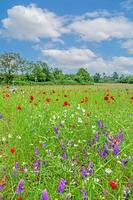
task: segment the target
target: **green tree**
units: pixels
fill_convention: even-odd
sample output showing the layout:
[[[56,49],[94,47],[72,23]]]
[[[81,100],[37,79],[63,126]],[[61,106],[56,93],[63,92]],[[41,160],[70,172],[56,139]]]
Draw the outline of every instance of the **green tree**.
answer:
[[[19,65],[21,64],[21,58],[19,54],[15,53],[5,53],[1,55],[0,56],[0,71],[4,76],[6,84],[7,83],[11,83],[13,80],[13,79],[17,73],[19,69]]]
[[[95,73],[94,77],[93,75],[94,81],[95,83],[99,83],[101,77],[100,73]]]
[[[33,81],[40,82],[46,81],[46,75],[39,65],[36,63],[35,62],[32,72],[32,78],[35,80]]]
[[[91,79],[90,75],[87,70],[88,69],[80,68],[76,74],[75,76],[75,80],[81,83],[84,82],[89,82]]]
[[[53,72],[54,79],[57,80],[62,80],[63,78],[63,74],[62,70],[58,69],[59,68],[54,68],[52,74]]]
[[[51,70],[46,62],[40,61],[38,61],[37,64],[42,70],[43,72],[46,76],[46,81],[50,81],[52,78],[51,74],[52,76],[51,71]]]

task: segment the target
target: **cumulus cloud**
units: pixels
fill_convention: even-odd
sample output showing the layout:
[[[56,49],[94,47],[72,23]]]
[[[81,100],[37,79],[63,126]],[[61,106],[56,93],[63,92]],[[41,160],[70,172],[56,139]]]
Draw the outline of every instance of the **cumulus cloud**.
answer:
[[[129,39],[129,40],[123,42],[121,46],[123,48],[127,50],[129,54],[133,54],[133,39]]]
[[[69,15],[65,16],[59,16],[56,14],[45,9],[39,8],[36,5],[32,4],[27,6],[18,5],[13,7],[7,11],[7,18],[3,19],[2,22],[3,27],[0,31],[3,35],[12,38],[20,40],[38,41],[43,38],[51,38],[52,40],[61,41],[61,36],[65,33],[71,35],[74,33],[78,35],[82,39],[87,41],[91,41],[100,42],[106,40],[110,40],[114,38],[121,39],[125,39],[125,38],[129,39],[133,38],[133,22],[123,16],[116,16],[119,14],[112,14],[105,10],[99,10],[97,11],[84,13],[83,15],[77,16],[73,16]]]
[[[3,27],[2,32],[5,36],[16,39],[21,40],[39,41],[42,38],[47,38],[58,39],[65,30],[64,25],[63,17],[60,17],[56,15],[56,14],[45,9],[46,10],[37,7],[36,5],[32,4],[26,7],[21,5],[15,6],[10,9],[7,10],[8,17],[2,20]]]
[[[94,41],[98,42],[106,40],[109,40],[114,38],[121,39],[129,38],[133,38],[133,22],[122,16],[118,16],[120,17],[115,17],[107,18],[103,17],[92,19],[82,19],[76,20],[71,24],[69,26],[70,29],[77,34],[84,40],[89,41]]]
[[[126,11],[132,10],[133,6],[133,0],[123,0],[120,4],[122,8],[128,10]]]
[[[76,70],[80,67],[84,67],[88,69],[88,71],[92,73],[99,72],[105,72],[110,74],[114,71],[116,71],[120,73],[128,74],[133,73],[133,57],[113,57],[109,60],[103,59],[102,57],[98,56],[93,52],[89,49],[81,49],[75,48],[71,48],[69,49],[63,50],[51,49],[45,50],[47,49],[42,50],[42,54],[46,57],[53,63],[63,69],[72,70]]]

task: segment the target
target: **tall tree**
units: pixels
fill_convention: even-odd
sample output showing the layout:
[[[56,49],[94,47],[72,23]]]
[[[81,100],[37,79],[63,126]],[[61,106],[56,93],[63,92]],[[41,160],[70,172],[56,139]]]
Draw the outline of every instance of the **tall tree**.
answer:
[[[76,80],[79,82],[89,82],[91,79],[90,75],[87,70],[88,69],[80,68],[76,74],[75,79]]]
[[[15,53],[5,53],[1,55],[0,56],[0,71],[3,75],[4,74],[6,84],[7,83],[11,83],[15,75],[16,74],[17,74],[19,67],[19,66],[21,62],[21,58],[19,54]]]

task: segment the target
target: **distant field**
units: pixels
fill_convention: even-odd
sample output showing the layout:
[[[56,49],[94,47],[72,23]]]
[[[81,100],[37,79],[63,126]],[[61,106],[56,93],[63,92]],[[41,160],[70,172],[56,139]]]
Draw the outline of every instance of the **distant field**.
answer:
[[[48,195],[50,200],[103,200],[101,199],[110,200],[133,200],[133,99],[133,85],[115,84],[99,84],[92,86],[21,86],[15,88],[10,86],[4,86],[0,88],[0,137],[1,141],[0,150],[0,192],[1,200],[48,200]]]

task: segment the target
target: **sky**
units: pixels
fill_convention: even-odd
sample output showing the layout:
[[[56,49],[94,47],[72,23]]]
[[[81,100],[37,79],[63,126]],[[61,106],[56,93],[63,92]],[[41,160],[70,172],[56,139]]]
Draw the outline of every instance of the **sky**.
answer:
[[[75,73],[79,67],[84,67],[92,74],[97,72],[111,74],[115,71],[121,74],[133,74],[133,0],[31,0],[0,0],[0,53],[11,52],[19,53],[25,59],[37,61],[40,60],[47,62],[50,67],[57,67],[61,69],[66,73]]]

